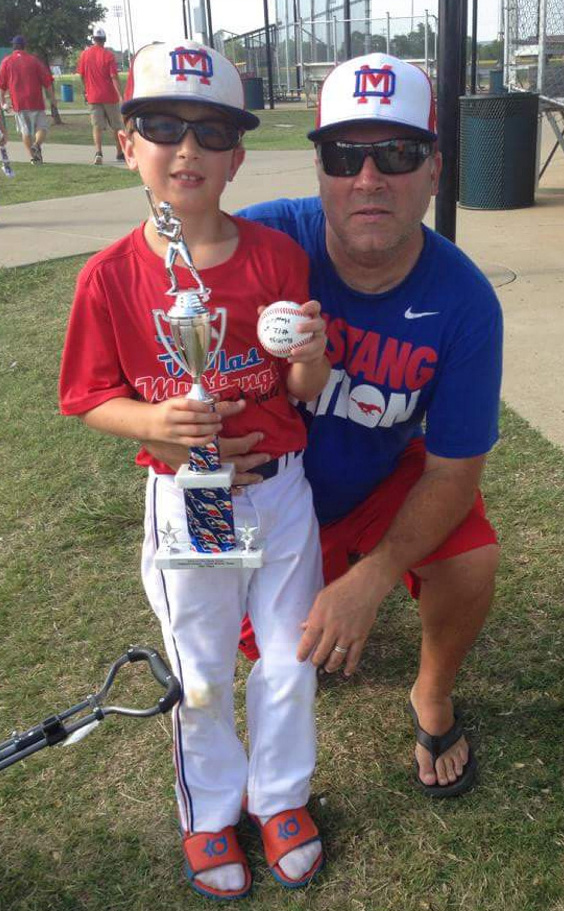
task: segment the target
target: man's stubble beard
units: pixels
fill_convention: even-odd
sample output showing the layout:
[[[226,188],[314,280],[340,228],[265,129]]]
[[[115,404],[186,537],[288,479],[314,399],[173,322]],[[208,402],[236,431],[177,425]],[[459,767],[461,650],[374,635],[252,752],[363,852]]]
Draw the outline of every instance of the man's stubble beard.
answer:
[[[366,268],[377,267],[395,260],[403,254],[407,254],[413,243],[417,243],[421,230],[421,222],[417,222],[401,231],[398,235],[391,234],[388,238],[379,236],[377,231],[372,232],[368,229],[360,235],[351,237],[346,231],[336,232],[328,221],[329,229],[328,237],[329,253],[332,247],[338,257],[339,251],[334,248],[339,246],[342,254],[353,264]]]

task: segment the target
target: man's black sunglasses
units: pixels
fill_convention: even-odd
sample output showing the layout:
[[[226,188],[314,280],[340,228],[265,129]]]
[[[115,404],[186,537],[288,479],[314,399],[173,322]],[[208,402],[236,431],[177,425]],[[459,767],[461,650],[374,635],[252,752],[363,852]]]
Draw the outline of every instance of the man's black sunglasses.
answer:
[[[372,143],[337,141],[320,142],[317,146],[324,172],[328,175],[335,177],[351,177],[359,174],[367,157],[371,157],[380,172],[387,175],[407,174],[416,171],[432,153],[432,143],[426,140],[412,139],[394,139]]]
[[[173,115],[149,114],[140,114],[134,118],[134,129],[146,140],[156,144],[172,145],[180,143],[189,130],[193,131],[199,146],[207,150],[218,151],[227,151],[235,148],[240,143],[240,132],[237,126],[227,121],[219,120],[208,120],[190,121]]]

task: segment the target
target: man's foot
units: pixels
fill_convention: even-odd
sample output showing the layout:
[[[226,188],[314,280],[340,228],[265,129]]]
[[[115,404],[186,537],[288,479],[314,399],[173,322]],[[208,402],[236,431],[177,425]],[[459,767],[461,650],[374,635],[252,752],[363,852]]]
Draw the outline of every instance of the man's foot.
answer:
[[[39,165],[43,163],[43,158],[41,149],[40,145],[36,144],[32,144],[31,149],[31,164]]]
[[[119,151],[116,155],[116,161],[123,162],[125,161],[125,156],[123,151]]]
[[[464,732],[461,720],[455,715],[451,697],[438,699],[426,700],[416,693],[415,686],[411,694],[409,709],[413,719],[417,740],[415,751],[416,780],[428,796],[454,796],[467,790],[474,784],[477,766],[476,761]]]
[[[94,164],[97,165],[102,165],[103,163],[103,156],[101,152],[96,152],[94,159]]]

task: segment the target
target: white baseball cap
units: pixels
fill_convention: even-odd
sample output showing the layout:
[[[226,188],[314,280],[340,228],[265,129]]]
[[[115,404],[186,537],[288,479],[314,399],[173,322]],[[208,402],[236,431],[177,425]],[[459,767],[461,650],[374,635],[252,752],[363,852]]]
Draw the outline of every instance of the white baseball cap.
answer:
[[[98,27],[93,31],[92,38],[101,38],[106,39],[106,33],[104,29],[100,27]]]
[[[230,114],[238,125],[248,130],[256,128],[260,123],[259,118],[245,110],[243,86],[239,72],[232,63],[216,51],[197,42],[182,40],[172,43],[154,43],[141,48],[133,59],[124,96],[126,100],[121,109],[122,115],[127,116],[144,105],[154,101],[186,101],[203,103],[217,107]]]
[[[436,140],[436,109],[431,82],[425,72],[415,65],[386,54],[373,53],[357,57],[337,66],[328,74],[321,88],[315,129],[308,133],[308,138],[316,142],[322,140],[326,134],[338,128],[370,122],[379,122],[410,127],[429,139]]]

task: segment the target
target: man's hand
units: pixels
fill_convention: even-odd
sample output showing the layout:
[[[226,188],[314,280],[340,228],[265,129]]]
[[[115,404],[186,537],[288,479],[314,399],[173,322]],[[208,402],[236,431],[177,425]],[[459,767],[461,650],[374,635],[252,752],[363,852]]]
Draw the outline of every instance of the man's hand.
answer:
[[[50,107],[51,116],[53,120],[56,125],[62,125],[63,121],[62,120],[56,103],[52,100]]]
[[[343,666],[345,676],[350,676],[357,668],[364,645],[376,618],[378,608],[391,587],[378,585],[377,579],[365,578],[360,562],[343,576],[328,585],[318,595],[303,626],[304,631],[298,647],[297,659],[304,662],[309,656],[316,667],[323,666],[326,671],[333,672]]]
[[[253,473],[254,468],[271,460],[271,456],[266,453],[257,453],[252,451],[257,444],[264,438],[264,434],[258,431],[250,433],[243,437],[225,439],[220,437],[220,455],[222,462],[232,462],[235,467],[235,473],[233,481],[233,487],[240,487],[263,482],[260,474]]]

